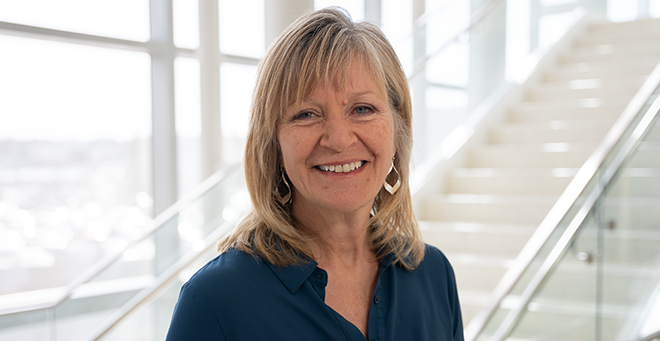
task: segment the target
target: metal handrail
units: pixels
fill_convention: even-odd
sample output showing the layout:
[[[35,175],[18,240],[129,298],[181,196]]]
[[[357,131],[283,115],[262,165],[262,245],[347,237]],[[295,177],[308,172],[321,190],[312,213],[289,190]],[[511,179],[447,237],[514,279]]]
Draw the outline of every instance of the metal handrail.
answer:
[[[603,140],[578,172],[521,252],[514,266],[508,270],[496,288],[491,300],[485,308],[479,311],[465,331],[466,340],[473,341],[483,330],[505,297],[510,292],[553,233],[588,185],[635,118],[660,85],[660,62],[630,102]],[[494,339],[501,340],[508,335],[522,316],[523,310],[562,256],[572,241],[578,228],[602,191],[616,173],[623,162],[660,109],[660,97],[657,97],[649,108],[633,133],[612,162],[594,190],[590,194],[540,269],[532,279],[521,296],[517,308],[511,312],[497,330]]]
[[[88,282],[110,266],[120,258],[124,251],[138,244],[143,241],[158,230],[162,226],[171,219],[178,214],[179,210],[195,201],[224,179],[235,171],[240,168],[240,164],[233,164],[218,171],[205,180],[188,194],[166,209],[152,220],[150,227],[142,236],[128,244],[122,251],[107,256],[76,278],[67,286],[65,290],[57,299],[42,303],[38,303],[20,307],[7,309],[0,312],[0,316],[37,310],[54,308],[72,295],[78,287]]]

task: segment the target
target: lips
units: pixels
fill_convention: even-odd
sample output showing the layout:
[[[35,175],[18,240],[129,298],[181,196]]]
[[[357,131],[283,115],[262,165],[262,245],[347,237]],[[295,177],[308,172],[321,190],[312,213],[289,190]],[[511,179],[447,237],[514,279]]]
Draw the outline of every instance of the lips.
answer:
[[[353,171],[357,169],[358,169],[364,165],[365,161],[356,161],[358,162],[353,162],[345,164],[333,165],[328,166],[322,165],[316,166],[316,168],[322,171],[326,172],[345,173]]]

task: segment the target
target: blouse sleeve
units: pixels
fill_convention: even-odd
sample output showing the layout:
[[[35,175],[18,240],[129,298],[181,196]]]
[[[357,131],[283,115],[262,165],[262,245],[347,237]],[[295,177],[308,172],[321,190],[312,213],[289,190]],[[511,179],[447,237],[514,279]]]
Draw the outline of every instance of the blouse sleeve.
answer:
[[[174,310],[170,326],[167,334],[166,341],[185,341],[189,340],[204,341],[210,340],[217,341],[226,341],[215,313],[202,293],[193,284],[188,282],[182,287],[179,298]]]

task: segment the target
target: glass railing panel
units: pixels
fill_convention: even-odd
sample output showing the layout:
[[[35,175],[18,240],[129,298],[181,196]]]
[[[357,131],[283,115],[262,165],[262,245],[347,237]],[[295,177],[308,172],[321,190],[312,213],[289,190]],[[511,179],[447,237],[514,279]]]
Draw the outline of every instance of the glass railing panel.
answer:
[[[513,339],[539,340],[544,339],[579,340],[616,340],[631,339],[637,332],[651,294],[660,280],[660,194],[660,149],[657,124],[655,123],[614,179],[606,188],[595,207],[580,227],[577,235],[559,263],[529,304],[525,313],[509,337]]]
[[[593,261],[595,244],[593,238],[597,229],[597,218],[591,213],[581,227],[581,232],[575,238],[557,266],[549,276],[536,295],[527,306],[527,310],[508,339],[516,339],[539,340],[543,339],[566,340],[595,340],[596,308],[597,297],[595,288],[598,279],[596,262]]]
[[[575,205],[570,208],[564,217],[549,236],[546,243],[542,247],[507,295],[502,300],[498,308],[493,314],[482,331],[476,339],[482,341],[491,340],[498,330],[503,324],[507,317],[518,305],[521,296],[537,274],[541,269],[543,264],[550,254],[575,217],[581,213],[580,209],[585,198],[579,198]],[[597,181],[592,181],[585,187],[585,192],[591,192],[596,185]],[[580,251],[572,251],[574,254]]]
[[[484,340],[524,339],[529,340],[553,339],[572,340],[617,340],[632,335],[641,322],[650,296],[660,281],[660,171],[660,128],[657,117],[659,105],[657,88],[628,126],[601,164],[579,197],[558,225],[510,292],[503,300],[477,339]]]
[[[233,171],[194,200],[186,204],[174,205],[160,217],[165,217],[157,229],[119,254],[114,261],[87,281],[77,286],[67,298],[49,310],[40,310],[30,313],[11,314],[0,316],[0,333],[8,332],[29,335],[42,335],[40,329],[48,329],[47,337],[37,337],[41,340],[77,340],[82,339],[91,333],[161,274],[169,269],[185,255],[204,250],[208,245],[207,237],[226,222],[236,220],[249,205],[249,197],[245,189],[242,169],[235,167]],[[40,320],[29,316],[41,316]]]
[[[52,312],[46,308],[42,310],[23,312],[0,317],[0,340],[21,340],[28,341],[49,340],[53,332],[52,325]]]
[[[607,187],[599,209],[602,226],[601,236],[603,272],[602,276],[600,308],[599,310],[603,335],[608,335],[611,311],[616,308],[626,313],[619,315],[620,329],[610,331],[614,334],[612,339],[632,339],[640,329],[648,303],[653,301],[652,293],[660,280],[660,120],[657,115],[654,121],[630,157],[619,171],[613,182]]]
[[[121,321],[98,340],[108,341],[153,340],[164,340],[167,332],[173,311],[177,301],[181,286],[188,280],[190,276],[206,263],[219,254],[214,247],[210,247],[206,251],[199,255],[195,261],[189,266],[181,271],[176,277],[166,288],[162,288],[153,300],[143,305],[128,315]]]

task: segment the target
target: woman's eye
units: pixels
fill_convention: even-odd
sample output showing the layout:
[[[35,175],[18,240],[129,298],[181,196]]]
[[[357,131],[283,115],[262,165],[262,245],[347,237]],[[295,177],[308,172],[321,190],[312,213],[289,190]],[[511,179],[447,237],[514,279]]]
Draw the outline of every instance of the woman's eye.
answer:
[[[313,113],[309,112],[302,112],[295,116],[294,119],[308,119],[313,117]]]
[[[356,113],[359,114],[365,114],[369,112],[370,110],[370,108],[363,106],[361,107],[357,107],[355,110]]]

